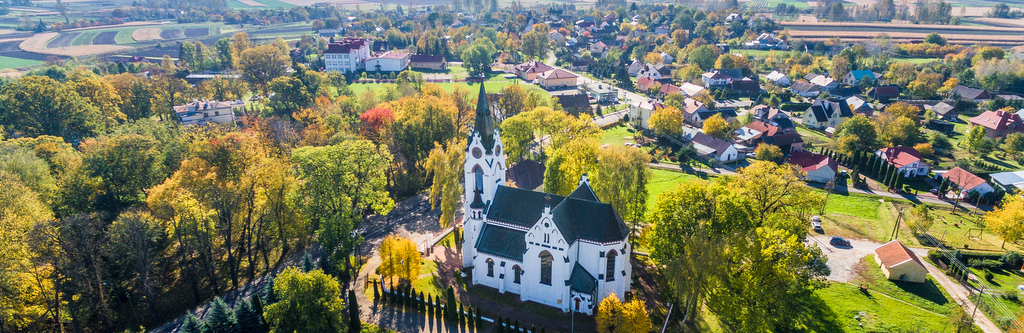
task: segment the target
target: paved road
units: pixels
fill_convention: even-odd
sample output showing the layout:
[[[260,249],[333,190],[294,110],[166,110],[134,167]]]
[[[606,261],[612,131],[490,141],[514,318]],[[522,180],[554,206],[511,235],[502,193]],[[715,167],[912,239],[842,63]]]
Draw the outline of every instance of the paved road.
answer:
[[[627,108],[626,110],[622,110],[611,113],[604,114],[603,116],[593,118],[593,120],[598,127],[602,127],[610,125],[622,119],[629,111]]]
[[[830,236],[819,234],[809,234],[807,243],[816,243],[828,258],[827,264],[831,270],[830,280],[845,282],[850,282],[856,275],[853,268],[861,259],[870,254],[874,254],[874,249],[883,244],[876,242],[850,239],[851,247],[835,247],[828,243]],[[922,260],[929,273],[954,299],[957,303],[962,305],[966,312],[971,313],[976,306],[970,298],[971,294],[967,287],[951,279],[939,269],[926,260]],[[1002,332],[990,319],[983,314],[979,313],[975,317],[975,322],[985,333],[995,333]],[[919,248],[909,248],[921,258],[927,258],[927,249]]]

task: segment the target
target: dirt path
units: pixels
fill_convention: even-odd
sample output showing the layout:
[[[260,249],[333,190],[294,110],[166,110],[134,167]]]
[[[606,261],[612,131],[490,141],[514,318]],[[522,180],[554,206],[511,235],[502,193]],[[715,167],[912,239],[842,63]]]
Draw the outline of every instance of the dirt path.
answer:
[[[923,261],[930,275],[955,299],[957,303],[962,305],[965,311],[969,313],[973,312],[975,306],[974,302],[970,299],[970,292],[961,284],[952,280],[937,268],[926,261]],[[975,324],[981,328],[985,333],[996,333],[1003,332],[989,318],[979,311],[974,318]]]

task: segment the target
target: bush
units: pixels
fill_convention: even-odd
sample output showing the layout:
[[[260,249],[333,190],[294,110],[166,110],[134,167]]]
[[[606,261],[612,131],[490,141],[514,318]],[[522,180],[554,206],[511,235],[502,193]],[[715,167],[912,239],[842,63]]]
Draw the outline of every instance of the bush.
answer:
[[[994,278],[994,274],[990,271],[986,270],[983,275],[986,281],[987,281],[991,282]]]
[[[1019,292],[1015,291],[1007,291],[1000,295],[1003,299],[1009,300],[1013,302],[1019,302]]]
[[[1022,258],[1018,252],[1012,251],[1008,251],[1004,253],[1001,259],[1004,268],[1013,269],[1021,266],[1021,262]]]

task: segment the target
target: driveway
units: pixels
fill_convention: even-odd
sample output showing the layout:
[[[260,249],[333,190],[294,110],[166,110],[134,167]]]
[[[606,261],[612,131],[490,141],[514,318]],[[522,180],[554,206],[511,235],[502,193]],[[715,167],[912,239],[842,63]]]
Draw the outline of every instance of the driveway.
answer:
[[[877,242],[849,239],[851,247],[836,247],[829,244],[830,236],[811,232],[808,236],[808,243],[816,243],[828,258],[827,264],[831,271],[828,279],[841,282],[850,282],[855,276],[853,268],[861,259],[870,254],[874,254],[874,249],[883,244]],[[962,305],[966,312],[971,313],[976,306],[970,298],[971,294],[967,288],[958,282],[954,281],[926,260],[922,260],[929,273],[954,299],[957,303]],[[975,318],[975,322],[985,333],[994,333],[1003,332],[984,314],[978,313]],[[927,249],[917,248],[910,248],[915,254],[922,258],[927,258]]]

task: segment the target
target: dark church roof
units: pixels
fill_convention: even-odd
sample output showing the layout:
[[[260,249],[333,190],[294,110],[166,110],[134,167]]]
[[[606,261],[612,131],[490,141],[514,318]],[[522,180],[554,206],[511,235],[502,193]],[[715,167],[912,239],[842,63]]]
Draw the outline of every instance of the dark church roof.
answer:
[[[543,164],[532,160],[522,160],[510,167],[506,172],[506,178],[513,183],[516,187],[524,189],[534,189],[542,185],[545,168]]]
[[[570,279],[565,282],[569,285],[571,290],[593,295],[596,291],[597,283],[597,279],[578,263],[577,262],[574,266],[570,276]]]
[[[494,146],[494,124],[487,100],[486,92],[483,81],[481,82],[475,121],[474,127],[474,131],[480,134],[482,143],[488,154],[491,153]],[[471,135],[469,144],[471,144],[472,137]]]
[[[477,242],[476,247],[478,251],[516,260],[522,261],[524,253],[526,252],[525,231],[518,230],[490,224],[484,224]]]
[[[568,197],[565,197],[504,186],[498,186],[493,200],[487,210],[487,219],[498,222],[506,223],[530,229],[540,219],[545,207],[551,207],[552,218],[565,240],[569,243],[582,239],[600,243],[614,242],[624,240],[628,234],[628,229],[611,205],[599,202],[588,185],[582,185]]]

